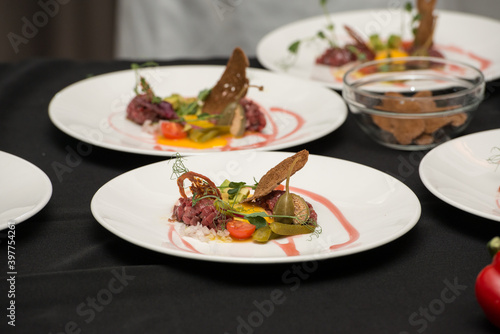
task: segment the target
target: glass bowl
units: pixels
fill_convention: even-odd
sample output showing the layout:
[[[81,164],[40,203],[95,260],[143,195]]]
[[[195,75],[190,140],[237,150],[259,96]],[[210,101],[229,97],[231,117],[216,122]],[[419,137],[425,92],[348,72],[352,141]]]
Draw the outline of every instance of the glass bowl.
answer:
[[[406,57],[404,58],[390,58],[363,63],[347,71],[343,79],[343,96],[361,129],[377,142],[391,148],[405,150],[424,150],[429,149],[456,136],[466,128],[472,119],[473,113],[483,99],[485,87],[484,77],[481,71],[467,64],[442,58],[426,57]]]

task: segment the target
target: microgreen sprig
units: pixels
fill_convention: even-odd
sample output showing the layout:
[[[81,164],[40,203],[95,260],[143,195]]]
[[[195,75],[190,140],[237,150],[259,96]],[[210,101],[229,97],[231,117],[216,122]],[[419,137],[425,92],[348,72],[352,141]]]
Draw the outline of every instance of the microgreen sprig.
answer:
[[[496,165],[496,170],[500,164],[500,148],[498,147],[493,147],[491,150],[491,152],[497,152],[497,153],[488,158],[487,161],[488,162]]]
[[[170,178],[172,180],[179,178],[182,175],[190,171],[188,170],[183,161],[186,159],[182,157],[179,152],[176,152],[175,157],[168,161],[173,161],[172,170],[172,174]]]
[[[158,104],[162,102],[161,97],[156,96],[153,91],[150,85],[144,77],[139,74],[139,69],[147,67],[154,67],[159,65],[155,62],[149,61],[151,62],[146,62],[142,64],[132,63],[131,68],[135,71],[136,79],[136,84],[134,88],[135,95],[141,95],[141,93],[146,94],[147,96],[153,104]]]
[[[409,1],[405,4],[404,9],[404,11],[408,13],[410,15],[411,19],[411,23],[410,25],[413,35],[415,35],[418,27],[419,22],[421,19],[421,14],[415,11],[414,8],[413,4]],[[402,25],[401,31],[402,29],[402,35],[401,33],[402,37],[404,32],[404,28]]]
[[[336,36],[335,35],[335,26],[330,18],[330,14],[327,7],[328,0],[319,0],[320,7],[321,7],[325,17],[327,23],[324,29],[318,30],[314,36],[309,37],[297,40],[291,43],[288,47],[288,58],[281,61],[280,65],[285,71],[292,66],[295,62],[301,45],[306,42],[311,42],[317,39],[326,41],[330,47],[334,47],[338,45]]]
[[[257,181],[254,185],[250,185],[244,182],[231,182],[226,186],[219,186],[219,189],[223,190],[224,189],[228,189],[227,192],[230,196],[230,197],[235,195],[240,192],[242,188],[247,187],[254,189],[256,188],[258,184]]]

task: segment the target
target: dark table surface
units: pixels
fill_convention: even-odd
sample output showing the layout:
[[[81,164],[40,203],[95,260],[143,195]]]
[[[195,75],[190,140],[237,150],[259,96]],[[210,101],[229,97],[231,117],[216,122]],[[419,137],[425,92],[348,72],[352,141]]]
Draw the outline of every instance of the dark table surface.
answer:
[[[485,249],[486,242],[500,232],[499,223],[468,214],[439,200],[425,188],[418,175],[418,165],[425,153],[396,151],[378,145],[363,134],[350,116],[340,128],[323,138],[285,151],[296,151],[306,148],[310,153],[344,159],[369,166],[397,177],[414,191],[421,202],[422,214],[416,226],[402,237],[381,247],[353,255],[310,263],[253,265],[216,263],[174,257],[141,248],[119,238],[102,227],[91,215],[90,202],[95,192],[109,180],[132,169],[166,159],[161,157],[124,153],[96,147],[69,173],[59,180],[52,162],[64,162],[70,148],[75,149],[79,142],[56,128],[48,118],[48,105],[53,95],[68,85],[92,75],[130,68],[130,62],[81,62],[61,60],[33,59],[28,61],[0,65],[0,150],[16,155],[33,163],[45,172],[52,181],[53,195],[45,208],[28,220],[16,226],[15,328],[8,325],[7,268],[7,231],[0,233],[1,290],[0,295],[0,332],[38,333],[399,333],[492,333],[496,330],[485,318],[475,298],[474,287],[476,276],[491,260]],[[486,97],[465,134],[500,127],[500,83],[496,81],[487,84]],[[225,58],[200,61],[181,60],[161,65],[196,64],[225,64]],[[261,67],[256,60],[251,59],[252,67]]]

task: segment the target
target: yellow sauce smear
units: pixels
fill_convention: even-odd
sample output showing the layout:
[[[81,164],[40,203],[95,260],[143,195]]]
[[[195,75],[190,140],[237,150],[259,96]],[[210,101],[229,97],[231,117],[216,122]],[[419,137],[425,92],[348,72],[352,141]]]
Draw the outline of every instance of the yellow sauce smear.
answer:
[[[200,149],[205,149],[227,146],[228,140],[231,136],[223,136],[214,138],[206,142],[202,143],[198,143],[188,138],[174,140],[165,138],[162,136],[157,137],[157,144],[164,145],[180,147]]]
[[[161,145],[174,146],[179,147],[199,149],[207,149],[226,146],[228,142],[228,139],[233,136],[228,135],[223,136],[218,136],[214,138],[203,143],[199,143],[192,140],[188,138],[178,139],[168,139],[162,136],[157,136],[157,143]],[[204,120],[197,120],[197,117],[193,115],[188,115],[184,117],[190,125],[199,127],[204,128],[210,128],[214,126],[214,124],[208,121]]]
[[[249,214],[257,212],[266,212],[263,208],[250,203],[243,203],[241,204],[237,204],[235,207],[236,210],[242,212],[246,214]],[[265,220],[269,223],[274,222],[273,218],[269,217],[264,217]],[[235,218],[235,220],[248,221],[242,218]]]

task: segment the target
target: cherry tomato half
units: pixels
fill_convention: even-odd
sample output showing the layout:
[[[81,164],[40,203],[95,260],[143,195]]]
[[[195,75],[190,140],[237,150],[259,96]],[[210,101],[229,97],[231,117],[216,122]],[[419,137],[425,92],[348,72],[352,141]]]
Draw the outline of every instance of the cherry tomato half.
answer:
[[[254,232],[256,228],[256,226],[247,222],[236,220],[231,220],[226,224],[226,228],[229,232],[231,236],[237,239],[246,239],[251,237]]]
[[[285,189],[285,185],[281,184],[280,184],[273,189],[275,190],[279,190],[284,191]]]
[[[164,137],[168,139],[182,139],[186,137],[187,133],[184,129],[183,125],[175,122],[161,121],[160,124],[161,131]]]

